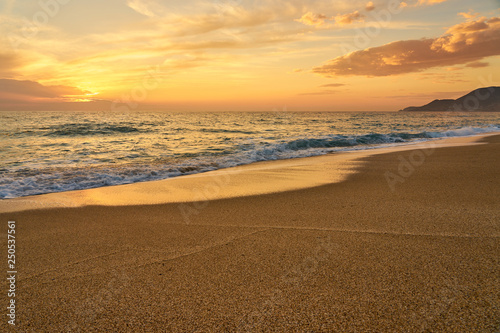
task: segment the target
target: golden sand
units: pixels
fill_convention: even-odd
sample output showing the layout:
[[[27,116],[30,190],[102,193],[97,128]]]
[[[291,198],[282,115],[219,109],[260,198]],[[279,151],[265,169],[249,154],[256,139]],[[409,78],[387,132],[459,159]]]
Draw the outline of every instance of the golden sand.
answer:
[[[361,162],[346,162],[347,170],[359,169],[345,180],[310,188],[300,187],[289,191],[198,202],[178,202],[150,205],[72,207],[2,213],[1,220],[17,220],[18,261],[18,329],[23,332],[104,331],[129,332],[242,332],[497,332],[500,323],[500,135],[482,139],[483,144],[419,150],[407,150],[364,157]],[[268,181],[280,176],[279,169],[274,169]],[[116,186],[110,194],[119,195]]]

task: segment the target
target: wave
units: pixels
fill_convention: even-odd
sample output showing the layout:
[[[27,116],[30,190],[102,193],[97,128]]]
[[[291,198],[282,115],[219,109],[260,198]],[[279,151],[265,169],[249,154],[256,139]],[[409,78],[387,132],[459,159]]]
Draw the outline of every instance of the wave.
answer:
[[[368,145],[403,143],[413,141],[419,139],[434,139],[446,137],[452,137],[467,136],[496,131],[500,131],[500,127],[496,126],[489,126],[484,128],[466,127],[460,129],[443,131],[441,132],[425,131],[417,133],[395,132],[387,134],[371,133],[369,134],[349,136],[337,135],[320,138],[300,139],[293,140],[286,143],[286,149],[293,150],[305,150],[313,148],[327,148],[348,147]]]
[[[233,130],[223,129],[206,128],[198,130],[201,132],[212,133],[228,133],[245,134],[255,134],[256,132],[251,131]]]
[[[483,127],[466,127],[443,131],[424,131],[416,133],[402,132],[396,132],[384,134],[378,133],[372,133],[348,136],[344,135],[332,135],[308,138],[294,138],[286,140],[268,142],[265,138],[255,137],[240,142],[228,150],[218,149],[214,152],[195,156],[186,154],[177,158],[153,163],[114,165],[115,164],[93,166],[86,164],[69,168],[41,167],[25,168],[14,170],[0,169],[0,199],[11,198],[55,192],[86,189],[99,187],[165,179],[185,175],[198,173],[262,161],[294,158],[321,155],[336,151],[370,149],[413,142],[432,140],[445,137],[467,136],[489,132],[500,131],[500,125]],[[53,131],[59,135],[87,135],[89,131],[98,132],[112,131],[126,133],[137,130],[132,127],[102,125],[95,127],[72,127],[66,130],[69,134],[61,134],[63,130]]]
[[[49,130],[49,132],[44,134],[46,136],[82,136],[105,135],[112,135],[118,133],[124,133],[139,132],[139,129],[131,126],[110,125],[104,124],[64,124],[66,125],[61,125],[45,128],[45,130]]]

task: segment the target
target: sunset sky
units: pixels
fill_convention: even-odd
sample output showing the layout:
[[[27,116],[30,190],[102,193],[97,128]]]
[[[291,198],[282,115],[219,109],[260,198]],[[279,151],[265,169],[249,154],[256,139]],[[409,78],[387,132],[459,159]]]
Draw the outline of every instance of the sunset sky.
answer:
[[[435,98],[456,98],[480,86],[500,85],[500,0],[442,0],[374,1],[216,0],[0,0],[0,110],[175,110],[268,111],[284,108],[295,111],[397,110],[406,106],[424,104]]]

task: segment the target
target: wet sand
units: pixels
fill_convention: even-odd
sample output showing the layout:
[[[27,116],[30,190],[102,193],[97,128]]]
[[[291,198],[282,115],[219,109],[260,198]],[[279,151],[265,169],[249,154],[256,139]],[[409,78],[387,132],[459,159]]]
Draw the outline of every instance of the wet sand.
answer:
[[[12,212],[26,210],[69,207],[79,207],[95,205],[102,206],[146,205],[214,200],[274,193],[310,188],[328,184],[338,183],[343,181],[356,172],[363,163],[362,159],[374,155],[418,149],[428,152],[435,148],[484,144],[477,140],[496,134],[486,134],[481,136],[460,137],[446,138],[429,142],[404,144],[382,148],[348,151],[319,156],[302,158],[260,162],[219,170],[156,181],[151,181],[131,184],[110,186],[83,190],[79,190],[0,200],[0,212]]]
[[[309,188],[297,188],[289,191],[196,202],[177,202],[149,205],[67,207],[2,213],[0,219],[17,221],[18,291],[17,330],[24,332],[105,331],[128,332],[254,332],[267,331],[290,332],[497,332],[500,324],[500,135],[481,139],[484,144],[420,150],[407,150],[363,157],[362,163],[349,164],[349,172],[344,180]],[[6,232],[6,222],[0,231]],[[5,236],[1,247],[6,248]]]

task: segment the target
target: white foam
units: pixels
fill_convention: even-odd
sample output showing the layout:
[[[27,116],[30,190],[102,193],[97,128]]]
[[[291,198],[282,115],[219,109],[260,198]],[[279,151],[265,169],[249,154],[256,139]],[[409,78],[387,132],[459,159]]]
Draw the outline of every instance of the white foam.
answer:
[[[68,191],[164,179],[242,165],[263,161],[305,157],[321,155],[336,151],[349,151],[381,148],[404,144],[411,142],[421,142],[446,137],[460,137],[500,131],[500,126],[488,126],[486,127],[466,127],[438,132],[424,132],[413,134],[402,133],[357,135],[349,136],[331,135],[318,138],[298,138],[271,144],[258,138],[243,142],[235,153],[224,155],[211,155],[170,162],[170,164],[154,163],[131,166],[105,166],[93,167],[88,165],[82,168],[45,168],[40,165],[38,173],[29,169],[30,176],[23,176],[14,172],[5,172],[0,181],[0,198],[10,198],[47,193]],[[401,139],[407,135],[411,139]]]

